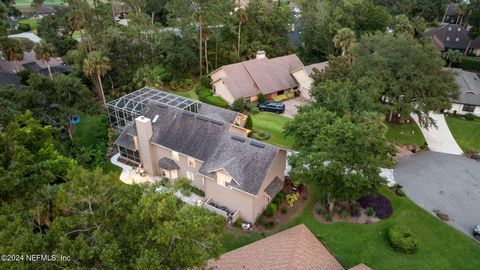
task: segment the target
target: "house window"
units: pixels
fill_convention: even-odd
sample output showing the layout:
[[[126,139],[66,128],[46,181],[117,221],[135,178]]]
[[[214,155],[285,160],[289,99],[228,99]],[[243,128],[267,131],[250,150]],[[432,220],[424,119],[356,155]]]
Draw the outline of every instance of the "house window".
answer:
[[[187,178],[193,181],[194,179],[194,174],[191,172],[187,171]]]
[[[450,41],[450,37],[446,37],[446,41]]]
[[[195,165],[195,160],[193,158],[189,157],[188,158],[188,166],[193,167],[194,169]]]
[[[179,153],[175,151],[172,151],[172,159],[178,161],[179,161]]]
[[[474,112],[475,108],[475,105],[473,105],[465,104],[464,106],[463,104],[462,111],[467,112]]]
[[[461,39],[457,38],[455,40],[456,42],[460,42],[458,41]]]
[[[133,150],[123,147],[119,146],[120,156],[136,163],[140,163],[141,162],[140,159],[139,152],[135,150]]]

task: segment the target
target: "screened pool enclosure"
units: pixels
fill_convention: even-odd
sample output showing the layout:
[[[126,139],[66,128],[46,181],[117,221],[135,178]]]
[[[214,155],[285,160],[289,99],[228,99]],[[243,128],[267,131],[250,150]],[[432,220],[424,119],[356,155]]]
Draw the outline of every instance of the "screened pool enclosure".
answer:
[[[111,126],[116,129],[121,130],[128,124],[133,121],[137,117],[141,115],[147,105],[148,101],[156,101],[166,105],[172,106],[189,111],[197,113],[199,106],[199,102],[195,100],[173,94],[155,89],[146,87],[145,87],[107,103],[107,107]]]

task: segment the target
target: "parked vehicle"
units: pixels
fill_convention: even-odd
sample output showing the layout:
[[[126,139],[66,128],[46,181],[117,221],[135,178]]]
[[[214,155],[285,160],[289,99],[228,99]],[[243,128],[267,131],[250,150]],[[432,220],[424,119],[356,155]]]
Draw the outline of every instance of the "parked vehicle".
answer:
[[[277,113],[283,113],[285,110],[285,104],[282,102],[263,102],[258,105],[260,111],[265,111]]]
[[[478,226],[477,224],[473,230],[473,234],[476,239],[480,241],[480,224],[478,224]]]

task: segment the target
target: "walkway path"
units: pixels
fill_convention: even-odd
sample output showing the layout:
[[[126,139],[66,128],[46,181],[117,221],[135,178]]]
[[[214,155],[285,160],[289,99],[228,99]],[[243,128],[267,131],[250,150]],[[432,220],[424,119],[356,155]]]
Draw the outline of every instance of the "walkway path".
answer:
[[[436,122],[437,128],[433,127],[426,128],[419,126],[424,136],[430,150],[431,151],[449,154],[460,155],[464,153],[458,145],[450,131],[446,122],[443,114],[434,113],[430,113],[430,115],[434,120]],[[412,113],[412,118],[418,123],[418,117]]]

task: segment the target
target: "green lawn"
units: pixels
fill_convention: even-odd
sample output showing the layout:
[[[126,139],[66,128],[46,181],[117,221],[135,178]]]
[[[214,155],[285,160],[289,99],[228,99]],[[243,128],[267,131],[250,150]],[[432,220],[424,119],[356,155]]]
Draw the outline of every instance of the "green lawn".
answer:
[[[397,197],[384,190],[383,192],[391,201],[394,207],[394,213],[390,218],[375,224],[349,224],[345,223],[327,224],[320,224],[312,215],[313,205],[318,198],[311,199],[305,209],[289,223],[276,230],[272,233],[303,223],[325,244],[342,265],[348,268],[362,262],[375,269],[400,269],[480,269],[480,245],[461,233],[425,211],[405,197]],[[408,255],[399,253],[391,249],[386,239],[386,232],[389,227],[399,224],[407,225],[419,240],[420,249],[416,254]],[[244,234],[227,232],[221,237],[226,252],[257,240],[263,238],[263,234],[250,233]],[[310,187],[311,194],[319,194],[318,188]]]
[[[96,132],[98,126],[101,125],[102,117],[101,115],[96,115],[80,114],[81,120],[76,129],[74,136],[74,142],[84,146],[93,145],[95,144],[95,136],[94,132]],[[104,164],[102,166],[103,171],[106,173],[113,172],[119,175],[122,169],[112,164],[109,160],[105,160]]]
[[[259,131],[263,131],[268,133],[271,135],[270,139],[265,142],[289,149],[293,148],[293,137],[285,137],[283,133],[283,129],[286,123],[287,123],[293,120],[289,118],[281,115],[267,112],[262,112],[252,116],[253,124],[253,129]]]
[[[174,90],[163,89],[163,91],[169,92],[177,95],[193,99],[198,100],[199,98],[197,94],[195,93],[195,89],[193,88],[192,90],[186,91],[172,91]]]
[[[425,141],[424,137],[419,128],[415,123],[410,124],[392,124],[388,125],[388,130],[386,136],[389,141],[397,145],[412,144],[419,146],[424,145]]]
[[[38,21],[38,19],[33,17],[27,19],[23,19],[19,20],[19,23],[24,23],[29,24],[31,29],[30,31],[34,33],[37,33]]]
[[[16,0],[15,3],[15,7],[18,8],[31,8],[31,6],[32,0]],[[65,1],[61,0],[45,0],[44,3],[45,6],[54,6],[63,5]]]
[[[470,121],[457,117],[447,117],[446,120],[450,130],[452,133],[455,139],[463,151],[480,151],[480,120]]]

